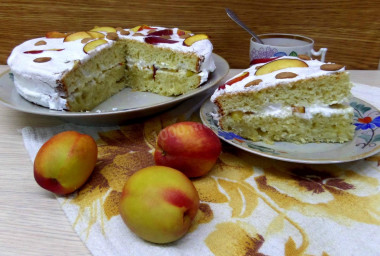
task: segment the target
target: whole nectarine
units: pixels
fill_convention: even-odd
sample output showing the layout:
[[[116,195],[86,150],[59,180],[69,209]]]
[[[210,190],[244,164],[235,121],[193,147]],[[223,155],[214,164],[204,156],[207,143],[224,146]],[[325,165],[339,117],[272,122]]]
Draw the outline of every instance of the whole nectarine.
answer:
[[[152,166],[140,170],[134,173],[126,182],[123,188],[120,203],[120,213],[122,218],[131,231],[145,240],[155,243],[168,243],[177,240],[186,234],[199,208],[199,196],[193,184],[184,174],[177,170],[168,167],[160,166]]]
[[[84,184],[92,173],[97,161],[97,146],[94,140],[91,136],[73,131],[65,131],[67,132],[62,132],[52,137],[39,149],[34,162],[34,176],[37,183],[43,188],[60,195],[72,193]]]
[[[162,129],[158,135],[156,148],[154,154],[155,163],[158,165],[168,166],[181,171],[188,177],[198,177],[207,174],[212,168],[216,162],[221,152],[221,142],[215,133],[209,128],[201,123],[193,122],[179,122]]]

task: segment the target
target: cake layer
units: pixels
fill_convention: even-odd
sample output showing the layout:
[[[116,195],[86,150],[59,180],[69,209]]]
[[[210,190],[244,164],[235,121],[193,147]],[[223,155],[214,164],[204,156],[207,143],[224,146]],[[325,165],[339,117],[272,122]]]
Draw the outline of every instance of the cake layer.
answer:
[[[198,87],[200,83],[200,77],[196,73],[189,71],[181,70],[183,71],[177,71],[166,69],[160,69],[156,70],[150,67],[142,68],[135,65],[128,65],[126,69],[126,86],[131,88],[137,91],[146,91],[155,93],[166,96],[180,95],[186,92],[190,89],[194,89]]]
[[[154,65],[156,69],[185,70],[189,70],[195,73],[200,73],[200,58],[197,54],[189,52],[188,53],[182,52],[168,48],[158,48],[152,45],[137,41],[133,40],[128,40],[125,54],[127,63],[133,64],[137,64],[144,67],[151,67]]]
[[[267,143],[272,143],[275,141],[284,141],[298,143],[321,142],[338,142],[340,143],[352,140],[355,128],[352,124],[353,113],[347,106],[347,111],[337,111],[328,115],[324,115],[320,113],[313,115],[313,118],[305,118],[300,114],[292,114],[281,117],[274,115],[258,115],[247,113],[238,113],[222,116],[219,121],[219,124],[223,130],[233,132],[245,138],[255,141],[263,141]]]
[[[125,82],[124,78],[125,74],[125,61],[123,55],[125,48],[123,41],[119,41],[114,43],[112,47],[108,47],[104,49],[97,54],[90,60],[75,66],[71,72],[67,72],[62,79],[62,86],[56,88],[58,89],[63,88],[66,94],[66,104],[71,111],[78,111],[89,110],[93,108],[116,93],[125,88]]]
[[[124,78],[125,70],[124,65],[117,65],[110,69],[99,72],[97,76],[90,80],[86,82],[77,83],[81,86],[76,87],[76,90],[72,91],[67,99],[67,103],[71,111],[78,111],[89,110],[94,108],[102,102],[118,92],[125,88],[125,76]]]

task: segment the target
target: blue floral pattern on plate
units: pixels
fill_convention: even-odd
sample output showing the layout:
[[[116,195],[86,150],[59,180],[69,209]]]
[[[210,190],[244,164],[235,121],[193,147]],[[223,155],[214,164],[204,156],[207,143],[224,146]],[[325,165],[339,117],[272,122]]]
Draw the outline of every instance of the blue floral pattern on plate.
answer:
[[[239,144],[243,146],[263,152],[278,155],[286,152],[279,152],[271,148],[265,146],[259,145],[236,134],[232,132],[230,132],[224,131],[219,128],[218,123],[213,117],[210,113],[206,113],[208,124],[211,125],[212,130],[217,133],[218,136],[224,139],[229,141],[233,141],[234,143]]]
[[[355,145],[363,148],[368,147],[376,147],[378,142],[380,141],[380,112],[370,107],[360,103],[354,101],[349,104],[355,109],[354,116],[354,124],[356,127],[356,131],[358,134],[358,138],[362,139],[362,143],[361,141]]]

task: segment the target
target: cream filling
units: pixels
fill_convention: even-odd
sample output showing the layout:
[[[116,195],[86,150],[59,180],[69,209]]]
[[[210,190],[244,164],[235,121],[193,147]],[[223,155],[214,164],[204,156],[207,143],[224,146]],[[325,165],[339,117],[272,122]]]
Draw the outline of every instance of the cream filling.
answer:
[[[177,35],[178,28],[173,28],[173,36],[172,40],[178,40],[180,43],[170,44],[159,44],[155,47],[168,48],[174,51],[183,52],[191,52],[195,53],[199,56],[202,56],[203,60],[200,64],[200,71],[198,75],[201,79],[200,84],[201,84],[207,81],[209,76],[209,73],[215,71],[216,67],[212,54],[213,47],[212,43],[208,40],[201,40],[196,42],[192,45],[188,47],[185,47],[182,45],[183,39],[179,38]],[[141,69],[152,66],[154,64],[160,68],[166,68],[170,69],[166,63],[151,63],[147,63],[141,60],[137,61],[133,59],[127,58],[127,64],[136,65]],[[140,37],[134,37],[132,32],[129,36],[121,36],[121,38],[126,38],[143,42],[145,38],[138,36]],[[138,32],[148,36],[148,31],[144,30],[145,31]],[[185,67],[179,66],[175,68],[180,70]],[[166,28],[160,27],[156,27],[160,29],[164,29]]]
[[[309,106],[305,107],[305,113],[294,112],[293,108],[290,106],[281,106],[281,104],[274,104],[266,106],[262,111],[255,114],[260,117],[266,117],[270,116],[278,118],[286,118],[294,114],[299,117],[305,119],[312,119],[315,115],[319,114],[326,117],[330,117],[333,115],[343,115],[348,119],[353,113],[353,108],[347,106],[340,108],[335,108],[325,105],[316,104]]]
[[[177,69],[172,69],[165,63],[154,63],[149,63],[142,60],[138,60],[127,57],[126,60],[127,66],[131,67],[132,66],[136,66],[138,69],[143,70],[149,68],[154,65],[158,67],[160,69],[165,69],[177,72],[187,73],[189,71],[178,65]],[[206,66],[197,74],[200,78],[200,84],[201,84],[207,81],[209,76],[209,73],[215,70],[215,65],[213,60],[209,60]]]
[[[283,119],[287,118],[293,115],[308,120],[312,119],[316,115],[321,115],[325,117],[330,117],[334,115],[344,115],[344,118],[352,118],[353,112],[353,108],[345,105],[341,105],[341,107],[332,107],[324,105],[315,104],[311,106],[305,107],[304,113],[296,112],[294,110],[291,106],[287,106],[283,107],[279,104],[274,104],[266,107],[261,111],[257,113],[237,110],[228,114],[232,116],[233,119],[239,120],[243,118],[248,115],[256,116],[261,118],[272,117]],[[219,122],[221,117],[215,108],[215,112],[211,113],[214,120]]]
[[[305,108],[305,113],[294,112],[292,106],[280,107],[282,106],[271,105],[263,109],[262,113],[258,113],[258,115],[263,117],[267,116],[271,116],[281,118],[285,118],[294,114],[301,118],[308,119],[312,119],[315,115],[319,114],[326,117],[330,117],[333,115],[344,115],[348,117],[353,113],[353,109],[349,107],[339,108],[333,108],[329,106],[323,105],[315,104]]]

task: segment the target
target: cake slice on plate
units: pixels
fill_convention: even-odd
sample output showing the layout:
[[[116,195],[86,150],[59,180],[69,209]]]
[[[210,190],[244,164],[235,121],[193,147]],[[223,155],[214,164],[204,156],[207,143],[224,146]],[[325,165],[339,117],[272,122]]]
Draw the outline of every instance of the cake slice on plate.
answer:
[[[317,60],[312,60],[306,56],[302,58],[296,57],[282,57],[267,63],[254,65],[229,80],[215,91],[211,98],[218,108],[217,118],[220,126],[223,130],[230,131],[253,141],[263,141],[270,143],[277,141],[283,141],[297,143],[328,142],[337,142],[342,143],[353,139],[354,134],[353,115],[353,108],[349,106],[352,85],[344,66],[332,63],[324,63]]]

